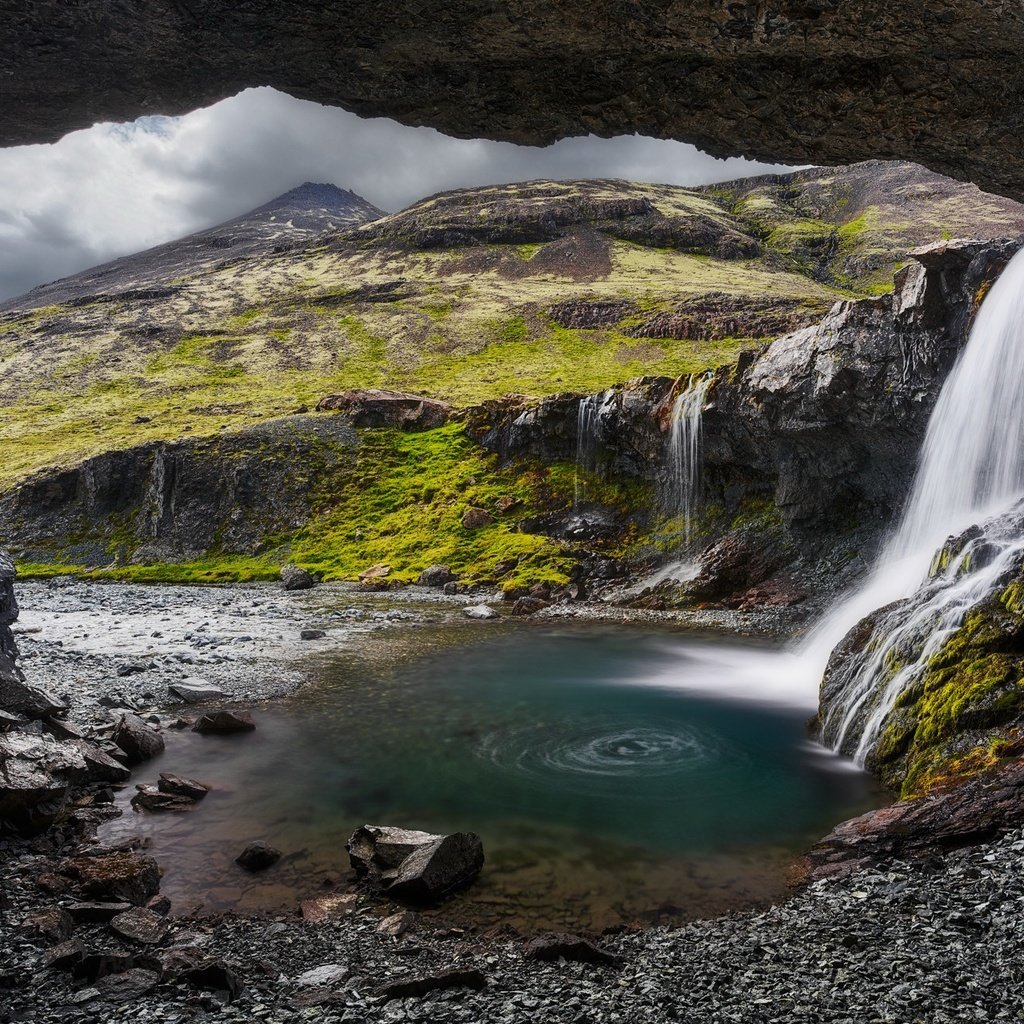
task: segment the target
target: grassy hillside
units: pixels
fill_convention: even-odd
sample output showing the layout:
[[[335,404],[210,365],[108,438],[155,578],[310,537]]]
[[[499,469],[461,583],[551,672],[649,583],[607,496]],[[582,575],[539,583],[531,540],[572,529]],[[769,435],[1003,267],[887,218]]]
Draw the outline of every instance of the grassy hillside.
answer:
[[[40,469],[150,440],[212,434],[312,406],[324,393],[354,386],[381,386],[418,391],[463,405],[511,392],[539,395],[566,390],[593,391],[645,373],[680,374],[731,361],[741,349],[818,318],[836,299],[876,292],[911,245],[953,234],[993,236],[1024,232],[1024,208],[908,165],[868,164],[696,190],[610,181],[522,184],[451,192],[356,228],[223,250],[223,259],[180,263],[161,278],[150,253],[41,289],[0,308],[0,400],[5,408],[5,457],[0,467],[0,487]],[[895,180],[902,183],[899,203],[890,202]]]

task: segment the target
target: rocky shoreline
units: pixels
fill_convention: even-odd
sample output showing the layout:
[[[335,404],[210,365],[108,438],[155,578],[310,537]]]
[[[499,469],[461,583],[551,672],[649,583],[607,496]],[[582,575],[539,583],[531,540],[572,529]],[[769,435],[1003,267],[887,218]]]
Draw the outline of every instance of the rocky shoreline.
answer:
[[[157,891],[157,866],[142,850],[96,846],[95,829],[119,811],[92,796],[69,808],[62,822],[40,837],[0,841],[0,937],[10,955],[0,974],[0,1022],[154,1020],[379,1021],[420,1020],[515,1021],[825,1021],[934,1022],[1012,1020],[1024,1004],[1012,984],[1024,944],[1014,932],[1014,903],[1024,900],[1024,833],[1004,831],[1019,824],[1006,793],[1016,776],[1000,786],[981,780],[966,797],[894,806],[837,827],[809,856],[809,885],[778,906],[665,929],[626,930],[554,943],[572,959],[538,960],[506,929],[450,926],[364,894],[324,900],[322,913],[283,916],[172,918]],[[21,617],[14,627],[28,681],[66,696],[73,720],[102,735],[125,709],[167,726],[168,687],[202,683],[223,691],[217,701],[254,703],[295,690],[320,649],[358,642],[371,632],[464,618],[463,608],[484,595],[447,595],[417,587],[372,595],[336,585],[290,593],[275,585],[179,588],[61,581],[20,585]],[[575,617],[676,624],[764,634],[792,632],[798,621],[792,610],[778,609],[774,617],[721,611],[691,614],[615,608],[577,602],[543,608],[532,619]],[[125,925],[91,920],[79,868],[67,868],[83,856],[128,858],[150,882],[120,907]],[[946,830],[931,847],[905,840],[916,820],[919,831]],[[499,618],[464,628],[510,628],[511,609],[495,600]],[[982,830],[961,827],[980,808],[995,807]],[[971,954],[979,938],[986,944],[984,959]],[[939,857],[949,846],[983,844]],[[892,859],[915,853],[912,864]]]
[[[70,923],[56,908],[58,897],[40,895],[36,879],[48,856],[35,848],[7,849],[0,868],[5,903],[0,932],[7,954],[0,977],[2,1021],[198,1021],[205,1020],[362,1022],[366,1021],[581,1022],[644,1021],[701,1024],[711,1020],[762,1024],[803,1021],[953,1024],[1018,1020],[1024,1008],[1019,908],[1024,901],[1024,833],[1014,832],[995,842],[922,864],[892,861],[848,877],[817,882],[789,901],[762,912],[738,914],[671,928],[602,936],[595,944],[562,945],[570,959],[543,960],[519,939],[451,930],[437,932],[413,914],[381,922],[379,910],[363,901],[347,902],[324,920],[275,919],[167,920],[147,939],[128,939],[103,923]]]

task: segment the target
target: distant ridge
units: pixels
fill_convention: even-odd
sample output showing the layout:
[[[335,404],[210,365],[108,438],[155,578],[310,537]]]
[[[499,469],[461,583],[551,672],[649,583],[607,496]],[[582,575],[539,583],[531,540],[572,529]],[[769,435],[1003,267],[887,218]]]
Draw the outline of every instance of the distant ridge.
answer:
[[[385,216],[384,212],[355,193],[332,184],[306,182],[243,215],[185,237],[89,269],[63,279],[35,287],[28,292],[0,303],[0,310],[29,309],[67,303],[80,304],[87,301],[137,296],[139,292],[166,289],[172,280],[240,260],[264,254],[279,253],[306,244],[322,234],[350,229]]]

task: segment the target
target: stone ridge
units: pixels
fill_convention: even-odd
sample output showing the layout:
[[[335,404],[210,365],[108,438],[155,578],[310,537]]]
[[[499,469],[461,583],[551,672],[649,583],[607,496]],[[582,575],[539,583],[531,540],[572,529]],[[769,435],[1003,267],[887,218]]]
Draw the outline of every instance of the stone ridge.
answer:
[[[569,135],[634,133],[693,142],[716,156],[738,155],[791,163],[844,163],[868,157],[907,158],[1006,195],[1024,196],[1019,97],[1024,94],[1024,10],[997,0],[942,0],[924,5],[873,0],[777,0],[769,4],[715,0],[705,4],[597,0],[524,0],[502,5],[437,0],[400,4],[361,0],[338,7],[300,0],[286,10],[268,0],[153,5],[139,0],[72,5],[56,0],[8,4],[2,65],[6,99],[0,115],[0,145],[45,142],[103,119],[128,120],[147,113],[180,114],[233,94],[248,86],[269,85],[295,96],[413,125],[429,125],[451,134],[541,145]]]

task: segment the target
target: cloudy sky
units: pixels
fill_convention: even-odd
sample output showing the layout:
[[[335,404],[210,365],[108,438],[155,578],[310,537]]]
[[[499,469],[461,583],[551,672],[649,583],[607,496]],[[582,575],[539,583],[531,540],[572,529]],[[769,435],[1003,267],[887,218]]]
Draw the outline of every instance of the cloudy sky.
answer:
[[[0,149],[0,300],[118,256],[131,253],[237,216],[306,180],[333,183],[353,190],[389,212],[435,192],[449,188],[542,178],[611,177],[695,185],[781,169],[738,159],[719,161],[685,144],[638,137],[569,139],[545,148],[449,138],[431,129],[406,127],[385,119],[370,120],[261,87],[179,118],[148,117],[127,125],[103,124],[70,134],[56,144]]]

